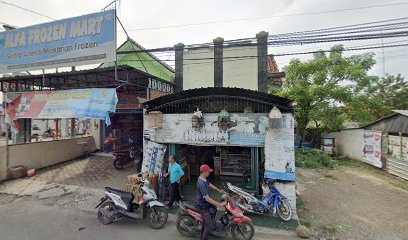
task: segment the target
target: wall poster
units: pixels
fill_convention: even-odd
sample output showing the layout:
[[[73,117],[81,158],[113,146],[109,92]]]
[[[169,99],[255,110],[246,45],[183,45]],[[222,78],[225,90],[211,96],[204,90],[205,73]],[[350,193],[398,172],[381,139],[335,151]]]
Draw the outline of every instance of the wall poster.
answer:
[[[363,141],[362,158],[363,162],[370,164],[379,168],[382,168],[382,163],[381,159],[382,155],[381,145],[382,137],[382,133],[378,131],[364,130],[363,137]]]
[[[265,178],[276,179],[291,181],[295,181],[295,166],[294,143],[294,120],[292,114],[283,114],[282,119],[282,128],[271,128],[267,129],[265,139]]]
[[[144,173],[149,173],[160,174],[163,168],[164,162],[164,157],[168,146],[148,141],[143,144],[144,149],[142,169],[141,172]]]

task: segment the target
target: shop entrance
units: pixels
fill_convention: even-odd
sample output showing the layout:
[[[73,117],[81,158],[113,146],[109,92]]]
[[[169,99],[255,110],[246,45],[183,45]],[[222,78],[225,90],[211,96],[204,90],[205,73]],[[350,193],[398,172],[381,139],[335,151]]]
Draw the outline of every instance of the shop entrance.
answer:
[[[196,181],[199,175],[200,175],[199,168],[202,164],[206,164],[210,166],[210,168],[214,169],[214,173],[210,175],[210,181],[220,187],[228,182],[229,182],[246,190],[255,194],[259,194],[259,176],[262,176],[262,170],[259,166],[261,161],[261,148],[253,147],[223,146],[204,146],[188,145],[170,144],[169,149],[169,154],[176,156],[178,163],[182,166],[185,171],[185,177],[183,182],[182,180],[183,192],[187,198],[195,199],[196,189]]]
[[[116,140],[112,146],[107,146],[109,151],[120,150],[129,146],[129,141],[130,137],[133,141],[136,141],[137,146],[142,146],[143,142],[142,135],[143,137],[143,115],[141,111],[139,112],[117,112],[110,115],[111,119],[111,125],[106,128],[105,133],[105,137],[112,137]]]

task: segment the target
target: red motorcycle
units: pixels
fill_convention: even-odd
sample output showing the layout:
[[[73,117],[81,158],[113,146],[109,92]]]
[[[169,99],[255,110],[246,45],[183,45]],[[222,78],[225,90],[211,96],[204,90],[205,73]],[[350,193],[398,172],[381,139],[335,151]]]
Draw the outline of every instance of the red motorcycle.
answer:
[[[232,235],[233,239],[251,240],[255,233],[255,229],[250,218],[244,215],[242,210],[241,210],[236,202],[231,200],[230,196],[225,192],[221,197],[221,201],[226,201],[225,211],[219,222],[217,222],[217,229],[210,234],[216,237],[227,237],[229,233]],[[185,202],[181,202],[179,205],[180,208],[176,226],[181,235],[189,237],[199,237],[201,234],[203,221],[201,215],[193,203]]]

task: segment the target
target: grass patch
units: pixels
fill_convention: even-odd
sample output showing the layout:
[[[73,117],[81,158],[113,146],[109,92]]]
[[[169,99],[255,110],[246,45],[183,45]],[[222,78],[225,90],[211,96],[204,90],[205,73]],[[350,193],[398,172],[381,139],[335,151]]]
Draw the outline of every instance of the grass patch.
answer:
[[[323,231],[329,234],[334,234],[338,232],[339,230],[339,228],[337,226],[330,224],[326,225],[322,225],[321,228]]]
[[[329,178],[335,180],[339,180],[336,176],[329,174],[325,174],[324,177]]]
[[[308,220],[304,220],[306,219],[300,221],[302,225],[308,228],[310,228],[312,224],[312,222]]]
[[[323,153],[321,150],[317,149],[306,149],[300,148],[302,149],[297,149],[295,152],[295,165],[298,167],[306,168],[319,169],[333,169],[337,166],[336,165],[332,158],[329,156]]]
[[[303,206],[307,203],[306,202],[301,196],[297,196],[296,199],[296,205],[298,208]]]
[[[297,167],[316,169],[335,169],[339,167],[360,167],[363,165],[361,161],[358,161],[347,158],[341,158],[337,159],[333,158],[328,155],[323,153],[320,149],[304,149],[303,148],[295,150],[295,163]]]

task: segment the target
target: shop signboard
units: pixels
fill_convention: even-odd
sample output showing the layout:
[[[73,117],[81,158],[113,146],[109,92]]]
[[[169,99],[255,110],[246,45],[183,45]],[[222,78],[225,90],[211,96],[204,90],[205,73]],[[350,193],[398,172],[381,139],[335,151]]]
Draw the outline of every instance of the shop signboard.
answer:
[[[363,157],[362,158],[363,162],[365,162],[371,165],[375,166],[379,168],[382,168],[382,163],[381,159],[382,155],[381,144],[382,136],[382,132],[378,131],[364,130],[363,137],[363,146],[362,153]]]
[[[283,114],[282,119],[282,128],[271,128],[267,129],[265,139],[265,178],[277,179],[291,181],[295,181],[295,165],[294,142],[294,120],[292,114]]]
[[[171,85],[170,84],[155,80],[156,79],[149,78],[148,87],[150,89],[157,90],[162,92],[171,93],[171,94],[174,93],[174,87]]]
[[[106,62],[112,62],[116,60],[116,40],[115,27],[116,23],[115,10],[109,10],[103,12],[95,13],[86,15],[17,29],[13,30],[0,32],[0,73],[19,72],[31,70],[36,70],[81,65],[94,64]]]
[[[79,118],[98,119],[105,120],[108,125],[110,124],[109,112],[115,112],[117,101],[116,89],[106,88],[91,88],[89,89],[83,89],[56,91],[39,91],[20,93],[8,93],[8,97],[11,101],[6,109],[6,113],[11,121],[14,121],[20,118],[47,119],[60,118]]]
[[[197,129],[192,126],[192,114],[163,114],[163,125],[161,129],[149,129],[149,133],[152,141],[163,143],[188,144],[207,145],[222,145],[245,146],[260,147],[264,146],[265,133],[269,123],[269,119],[266,114],[258,113],[237,114],[235,113],[230,116],[229,128],[225,130],[221,130],[218,126],[218,114],[203,114],[204,122],[204,127]]]

